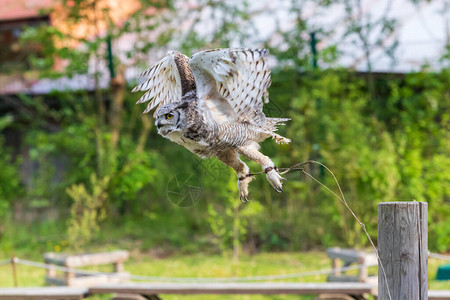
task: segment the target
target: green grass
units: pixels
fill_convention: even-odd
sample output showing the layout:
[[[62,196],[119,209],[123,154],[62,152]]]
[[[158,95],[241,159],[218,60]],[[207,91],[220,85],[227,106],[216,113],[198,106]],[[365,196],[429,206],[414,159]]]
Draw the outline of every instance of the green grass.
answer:
[[[254,255],[242,255],[238,262],[234,262],[232,258],[216,255],[209,255],[200,253],[188,255],[174,255],[160,259],[161,253],[132,251],[131,258],[125,263],[125,270],[135,275],[178,277],[220,277],[266,275],[284,274],[311,271],[330,267],[330,262],[324,252],[273,253],[262,253]],[[45,271],[37,268],[22,265],[18,265],[17,269],[19,286],[44,286]],[[430,258],[429,267],[430,289],[448,289],[450,284],[448,281],[438,281],[434,280],[437,268],[441,262]],[[13,282],[11,265],[0,266],[0,287],[13,287]],[[195,295],[191,296],[177,295],[166,295],[163,299],[229,299],[229,296]],[[298,296],[281,295],[277,296],[244,295],[233,297],[233,299],[299,299]],[[326,282],[326,276],[322,275],[289,279],[282,282]],[[96,266],[88,269],[111,272],[111,266]],[[371,274],[376,273],[376,266],[370,269]],[[108,299],[102,296],[93,299]],[[313,299],[306,296],[300,299]]]

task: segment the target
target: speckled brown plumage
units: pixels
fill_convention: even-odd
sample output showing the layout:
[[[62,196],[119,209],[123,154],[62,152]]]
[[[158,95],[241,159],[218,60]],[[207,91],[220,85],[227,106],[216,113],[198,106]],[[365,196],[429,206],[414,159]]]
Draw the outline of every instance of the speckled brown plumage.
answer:
[[[177,69],[180,75],[181,85],[181,95],[183,96],[189,92],[195,90],[196,86],[194,78],[192,72],[189,67],[189,58],[186,56],[178,52],[174,52],[174,60],[177,67]]]

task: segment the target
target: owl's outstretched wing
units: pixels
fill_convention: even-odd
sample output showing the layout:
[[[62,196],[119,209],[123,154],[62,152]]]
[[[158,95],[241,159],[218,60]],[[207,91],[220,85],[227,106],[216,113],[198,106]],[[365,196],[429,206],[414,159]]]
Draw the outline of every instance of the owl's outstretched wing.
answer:
[[[266,118],[262,110],[263,106],[263,99],[268,103],[268,89],[271,83],[270,71],[265,60],[265,56],[270,52],[266,49],[218,49],[214,50],[208,50],[194,54],[188,62],[195,78],[200,105],[204,100],[204,105],[210,110],[214,119],[219,122],[232,121],[244,121],[259,125],[264,123]]]
[[[134,88],[131,92],[142,91],[147,91],[136,103],[142,103],[151,100],[144,111],[146,113],[158,106],[158,107],[172,102],[179,101],[183,95],[191,90],[195,89],[195,83],[192,74],[189,69],[188,62],[189,58],[181,53],[173,51],[169,51],[166,56],[155,65],[141,74],[140,77],[149,77],[148,79]]]

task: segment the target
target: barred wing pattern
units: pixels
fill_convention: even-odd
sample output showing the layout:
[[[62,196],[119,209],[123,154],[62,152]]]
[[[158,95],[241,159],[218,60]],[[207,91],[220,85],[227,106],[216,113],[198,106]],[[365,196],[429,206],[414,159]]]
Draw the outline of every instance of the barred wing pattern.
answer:
[[[262,97],[268,103],[268,89],[271,83],[270,71],[266,63],[264,57],[270,52],[266,49],[261,50],[255,49],[218,49],[202,51],[192,56],[189,62],[192,71],[197,85],[197,92],[200,101],[205,101],[206,106],[215,108],[224,106],[222,102],[225,98],[233,112],[235,121],[246,121],[258,125],[264,124],[266,118],[262,110],[263,104]],[[222,121],[221,114],[230,112],[213,111],[213,117]],[[218,94],[222,100],[217,98]]]
[[[131,92],[142,91],[147,91],[136,103],[142,103],[148,101],[153,98],[147,106],[144,112],[145,114],[157,106],[161,106],[171,102],[179,101],[182,97],[181,80],[174,57],[174,52],[170,51],[165,57],[154,66],[140,74],[140,77],[149,77],[149,79],[135,87]]]

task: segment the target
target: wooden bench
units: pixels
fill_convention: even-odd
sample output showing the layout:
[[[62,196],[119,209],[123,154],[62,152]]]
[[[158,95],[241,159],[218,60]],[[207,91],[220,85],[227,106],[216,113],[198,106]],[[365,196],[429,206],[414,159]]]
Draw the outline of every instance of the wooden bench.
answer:
[[[343,263],[343,267],[347,267],[354,263],[359,264],[364,266],[358,271],[358,276],[347,275],[342,272],[337,271],[327,277],[327,281],[332,282],[356,282],[377,283],[377,276],[368,276],[368,266],[378,266],[378,261],[375,253],[367,253],[363,251],[359,251],[352,249],[330,248],[327,251],[327,255],[331,260],[332,268],[337,269],[341,268]]]
[[[431,300],[450,300],[450,290],[429,290],[428,293],[428,299]]]
[[[328,294],[349,295],[359,297],[363,295],[372,294],[376,288],[376,285],[365,283],[192,283],[188,284],[184,283],[153,283],[149,284],[139,283],[114,284],[97,285],[90,288],[90,293],[95,294],[107,294],[111,293],[140,295],[146,297],[151,297],[155,298],[159,294],[226,294],[230,295],[235,294],[255,294],[266,295],[285,294],[308,295]]]
[[[0,288],[0,299],[6,299],[10,300],[19,299],[68,299],[82,299],[87,296],[88,292],[88,288],[61,287],[60,287],[31,287],[27,288]]]
[[[450,300],[450,290],[428,290],[428,300]],[[377,297],[377,293],[375,294],[374,295],[375,299],[380,299]]]
[[[348,295],[361,298],[361,295],[370,294],[376,294],[376,286],[364,283],[228,283],[206,284],[180,284],[176,283],[168,284],[161,283],[149,284],[145,284],[127,283],[129,284],[107,285],[101,285],[90,288],[58,287],[39,287],[17,288],[0,288],[0,299],[16,300],[29,299],[82,299],[93,294],[98,294],[119,293],[114,299],[118,300],[143,299],[159,299],[156,294],[261,294],[269,295],[278,294],[319,295],[328,294],[341,295],[343,300]],[[428,293],[428,300],[450,300],[450,290],[430,290]]]
[[[118,283],[126,281],[129,274],[124,271],[123,263],[128,259],[129,255],[128,251],[117,251],[100,253],[77,255],[68,255],[52,253],[48,253],[44,254],[44,262],[51,265],[62,266],[68,268],[77,268],[87,266],[107,264],[113,264],[114,272],[121,276],[120,277],[104,275],[105,274],[93,275],[81,275],[71,271],[65,272],[63,277],[58,277],[55,269],[49,268],[46,275],[46,283],[49,285],[61,285],[81,287],[87,287],[98,284],[107,283]]]

